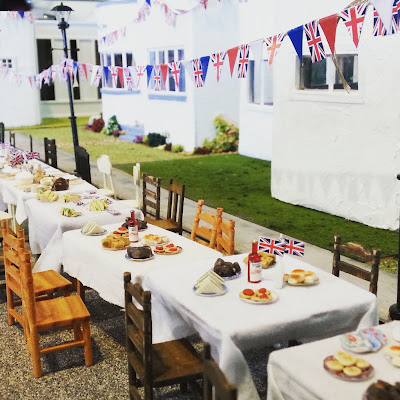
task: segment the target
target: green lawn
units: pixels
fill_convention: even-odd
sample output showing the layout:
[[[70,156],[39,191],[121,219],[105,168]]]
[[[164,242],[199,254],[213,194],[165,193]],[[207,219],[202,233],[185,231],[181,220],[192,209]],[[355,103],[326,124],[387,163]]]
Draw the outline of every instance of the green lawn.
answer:
[[[373,228],[338,217],[302,207],[285,203],[272,198],[270,188],[271,163],[234,154],[226,155],[213,155],[177,160],[158,162],[147,162],[141,164],[142,171],[152,175],[161,177],[165,186],[171,177],[178,182],[186,184],[186,196],[194,200],[202,198],[208,206],[223,207],[224,211],[260,225],[327,249],[333,249],[333,236],[340,233],[345,240],[359,242],[371,248],[381,248],[384,255],[397,254],[397,232]],[[121,169],[130,172],[133,166],[129,165],[115,165]]]
[[[345,240],[360,242],[371,248],[381,247],[383,255],[397,254],[397,232],[373,228],[338,217],[302,207],[281,202],[271,197],[270,186],[271,163],[265,161],[249,158],[235,154],[228,154],[201,156],[193,156],[173,153],[119,140],[105,135],[84,130],[89,117],[79,117],[77,121],[80,144],[85,147],[93,161],[104,153],[109,155],[115,167],[131,173],[133,163],[140,162],[143,171],[151,175],[162,177],[165,186],[170,178],[186,185],[186,196],[194,200],[203,198],[207,205],[215,207],[219,206],[229,213],[274,230],[308,242],[329,250],[333,248],[333,235],[340,233]],[[72,138],[69,118],[44,119],[43,126],[16,128],[20,132],[31,136],[42,141],[44,137],[55,138],[59,148],[72,153]]]

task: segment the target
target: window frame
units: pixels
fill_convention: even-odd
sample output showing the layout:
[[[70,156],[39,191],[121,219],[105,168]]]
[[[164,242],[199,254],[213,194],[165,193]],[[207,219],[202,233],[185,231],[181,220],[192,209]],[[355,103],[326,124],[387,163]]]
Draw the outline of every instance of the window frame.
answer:
[[[15,61],[14,57],[2,57],[4,56],[0,57],[0,64],[2,67],[5,66],[10,70],[15,70]]]
[[[260,103],[251,102],[252,94],[254,99],[254,88],[257,83],[255,79],[251,80],[251,70],[253,70],[254,77],[256,73],[256,67],[255,60],[249,60],[248,73],[249,75],[247,80],[247,93],[248,91],[247,104],[251,107],[255,107],[265,109],[272,108],[274,105],[274,89],[273,84],[274,80],[273,77],[274,73],[273,66],[275,64],[269,65],[267,60],[263,58],[260,62],[259,71],[258,70],[259,75],[260,99]],[[265,73],[264,69],[271,69],[272,77],[271,81],[272,85],[272,103],[265,103],[264,97],[265,93]]]
[[[116,66],[116,57],[121,55],[122,67],[125,68],[135,64],[134,60],[134,56],[132,52],[119,51],[111,52],[105,51],[100,53],[100,58],[102,62],[101,65],[101,69],[105,66],[110,67]],[[124,85],[122,88],[119,80],[116,88],[113,81],[112,76],[109,76],[108,82],[106,85],[104,74],[102,77],[102,87],[104,88],[117,90],[128,91],[126,78],[124,74]],[[130,65],[127,64],[128,60],[128,54],[131,59],[132,64]],[[110,60],[110,63],[107,61]]]

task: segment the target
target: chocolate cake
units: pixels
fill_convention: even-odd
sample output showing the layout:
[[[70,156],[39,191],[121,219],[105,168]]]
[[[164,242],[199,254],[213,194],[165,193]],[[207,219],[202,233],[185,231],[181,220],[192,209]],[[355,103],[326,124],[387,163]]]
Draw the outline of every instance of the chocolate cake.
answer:
[[[378,380],[378,381],[370,385],[364,395],[362,400],[400,400],[400,383],[398,382],[392,385],[382,380]]]
[[[141,246],[139,247],[128,247],[127,249],[127,253],[131,258],[138,259],[143,259],[150,258],[153,254],[151,248],[148,246]]]
[[[61,177],[55,180],[53,184],[53,190],[57,191],[61,191],[66,190],[69,188],[69,180],[68,180]]]
[[[231,277],[236,275],[240,273],[241,269],[238,263],[237,262],[233,263],[224,261],[220,258],[218,258],[214,265],[214,272],[220,276],[223,277]]]

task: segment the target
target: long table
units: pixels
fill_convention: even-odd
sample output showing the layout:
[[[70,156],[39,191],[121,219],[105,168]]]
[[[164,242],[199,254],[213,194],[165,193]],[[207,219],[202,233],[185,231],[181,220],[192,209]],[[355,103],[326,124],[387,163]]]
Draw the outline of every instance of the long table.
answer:
[[[234,255],[223,259],[239,262],[244,271],[240,277],[226,282],[228,290],[225,295],[216,297],[203,297],[193,294],[193,283],[204,273],[213,267],[215,259],[193,261],[190,266],[184,270],[178,265],[163,270],[151,271],[145,277],[143,284],[145,288],[152,291],[153,332],[153,341],[171,340],[198,332],[203,340],[211,343],[214,356],[230,382],[239,386],[239,399],[255,399],[259,398],[247,364],[242,353],[243,350],[281,343],[292,339],[303,340],[315,340],[344,332],[377,324],[378,318],[376,297],[367,291],[290,256],[285,256],[280,262],[287,273],[296,268],[314,271],[319,277],[319,283],[313,286],[303,287],[284,286],[279,290],[274,288],[273,278],[275,273],[274,268],[263,271],[263,281],[259,284],[248,284],[247,279],[247,272],[243,261],[244,255]],[[280,297],[275,303],[254,305],[243,302],[238,293],[245,288],[260,288],[274,289]]]
[[[399,374],[399,369],[392,365],[384,355],[385,349],[381,348],[378,352],[374,352],[357,355],[370,363],[375,368],[375,373],[369,380],[361,382],[351,382],[342,380],[331,375],[323,369],[323,361],[328,355],[333,355],[338,351],[343,351],[340,342],[339,335],[331,338],[291,348],[279,350],[270,354],[268,364],[268,400],[313,400],[322,399],[326,400],[349,399],[362,399],[364,393],[370,384],[380,379],[384,380],[391,384],[400,381]],[[387,335],[388,341],[386,346],[399,345],[392,337],[392,330],[400,325],[399,320],[388,324],[375,327]]]
[[[124,272],[131,272],[133,279],[140,282],[149,271],[168,271],[173,265],[178,265],[183,276],[195,260],[212,258],[215,260],[221,253],[179,235],[149,224],[147,230],[138,233],[140,238],[147,234],[155,234],[161,236],[168,236],[171,242],[182,247],[183,251],[179,254],[173,255],[161,255],[155,254],[153,260],[143,261],[130,261],[125,258],[126,250],[112,251],[102,248],[101,241],[105,236],[83,236],[79,230],[72,230],[62,235],[62,247],[61,252],[64,271],[76,278],[84,285],[95,289],[104,300],[124,308],[124,293],[123,276]],[[108,232],[112,232],[122,224],[104,225]],[[176,281],[173,285],[177,285]]]

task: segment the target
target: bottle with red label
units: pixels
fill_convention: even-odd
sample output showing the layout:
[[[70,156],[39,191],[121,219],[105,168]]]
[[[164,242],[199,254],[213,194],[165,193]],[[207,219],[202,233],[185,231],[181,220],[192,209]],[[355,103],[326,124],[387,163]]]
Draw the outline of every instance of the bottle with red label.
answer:
[[[132,243],[135,243],[139,241],[138,230],[138,224],[135,218],[135,213],[133,209],[131,212],[131,217],[128,222],[129,241]]]
[[[262,276],[262,263],[260,254],[258,252],[258,242],[259,241],[256,240],[252,241],[252,252],[249,254],[248,259],[248,282],[253,283],[257,283],[261,282]]]

